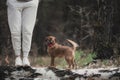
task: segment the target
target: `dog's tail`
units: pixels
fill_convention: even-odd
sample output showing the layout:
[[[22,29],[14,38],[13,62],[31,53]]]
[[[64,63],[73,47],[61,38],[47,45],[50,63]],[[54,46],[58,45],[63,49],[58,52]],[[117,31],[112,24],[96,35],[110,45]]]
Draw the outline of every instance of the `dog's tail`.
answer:
[[[72,44],[73,48],[72,46],[73,50],[76,50],[77,47],[79,47],[79,45],[73,41],[69,39],[65,39],[71,44]]]

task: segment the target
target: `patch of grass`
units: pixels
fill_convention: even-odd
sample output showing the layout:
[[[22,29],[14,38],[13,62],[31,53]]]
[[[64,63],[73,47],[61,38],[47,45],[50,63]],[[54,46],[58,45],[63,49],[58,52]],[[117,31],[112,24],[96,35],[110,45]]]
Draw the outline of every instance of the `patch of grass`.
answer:
[[[79,50],[75,52],[75,60],[77,64],[78,67],[81,67],[87,64],[93,60],[92,57],[96,56],[95,55],[95,53],[89,53],[87,54],[82,51]],[[34,67],[34,65],[39,66],[45,66],[43,67],[48,66],[50,65],[50,57],[48,56],[43,57],[39,56],[35,57],[31,56],[33,57],[30,57],[31,63]],[[56,58],[55,61],[56,66],[59,68],[66,68],[68,66],[64,58]]]
[[[30,56],[30,58],[29,58],[32,66],[36,66],[43,67],[49,66],[50,62],[50,57],[46,56],[45,57],[41,56],[37,56],[37,57]]]
[[[114,62],[111,60],[97,60],[97,64],[93,65],[95,64],[91,65],[93,60],[93,57],[97,56],[94,54],[96,53],[86,53],[82,51],[78,50],[77,52],[76,50],[75,56],[75,60],[77,64],[78,68],[82,68],[86,67],[93,68],[94,66],[94,68],[98,67],[102,67],[115,66],[119,66],[119,62],[117,58]],[[46,67],[50,66],[50,60],[51,60],[50,56],[35,56],[37,57],[33,56],[28,57],[30,58],[31,65],[35,67]],[[68,67],[68,66],[64,58],[56,58],[55,60],[55,64],[57,68],[64,68],[64,69]],[[90,63],[90,65],[86,65],[89,64]]]
[[[91,62],[92,60],[93,62],[93,57],[97,56],[94,54],[96,53],[83,53],[85,52],[78,50],[80,51],[76,51],[75,58],[76,61],[78,66],[80,67],[85,65]]]

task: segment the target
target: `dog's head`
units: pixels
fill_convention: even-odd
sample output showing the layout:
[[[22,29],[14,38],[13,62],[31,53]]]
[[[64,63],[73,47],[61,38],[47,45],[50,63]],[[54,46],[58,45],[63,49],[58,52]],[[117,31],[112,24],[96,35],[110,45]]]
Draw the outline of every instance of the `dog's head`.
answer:
[[[45,38],[45,42],[48,47],[51,47],[55,45],[56,41],[56,37],[52,36],[48,36]]]

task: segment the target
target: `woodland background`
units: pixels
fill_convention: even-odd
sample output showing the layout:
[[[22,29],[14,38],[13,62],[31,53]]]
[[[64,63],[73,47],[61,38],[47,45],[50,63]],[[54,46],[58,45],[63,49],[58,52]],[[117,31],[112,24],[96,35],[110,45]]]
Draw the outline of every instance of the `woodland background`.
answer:
[[[68,38],[76,42],[80,45],[79,49],[85,51],[86,54],[90,52],[95,52],[97,56],[96,58],[99,59],[110,59],[114,57],[118,57],[120,54],[120,9],[119,4],[120,6],[120,0],[42,0],[39,4],[38,13],[35,27],[33,37],[31,50],[30,55],[47,55],[46,48],[44,42],[45,37],[49,35],[52,35],[57,37],[59,43],[64,44],[65,44],[64,40]],[[0,0],[0,48],[1,60],[4,55],[8,54],[11,56],[15,55],[12,47],[10,33],[7,20],[7,11],[6,0]]]

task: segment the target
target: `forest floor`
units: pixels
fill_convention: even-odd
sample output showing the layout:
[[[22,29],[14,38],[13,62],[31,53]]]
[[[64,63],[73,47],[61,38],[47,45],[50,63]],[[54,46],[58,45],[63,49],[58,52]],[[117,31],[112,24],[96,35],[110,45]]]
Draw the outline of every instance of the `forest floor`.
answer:
[[[94,53],[86,54],[82,53],[84,52],[76,52],[75,58],[77,65],[77,69],[68,70],[66,61],[62,58],[58,58],[55,60],[56,68],[50,67],[48,67],[50,63],[50,57],[48,56],[30,56],[29,58],[31,63],[31,67],[27,67],[21,66],[17,67],[13,66],[13,59],[14,57],[9,60],[12,62],[9,66],[7,65],[1,65],[0,68],[0,80],[120,80],[120,61],[119,57],[113,59],[105,60],[95,60],[92,58],[96,56],[95,55]]]
[[[21,66],[17,67],[13,66],[0,66],[0,80],[120,80],[120,69],[119,67],[115,68],[103,68],[89,69],[85,68],[81,69],[67,70],[69,69],[61,69],[50,67],[41,67],[35,68],[37,67]]]

